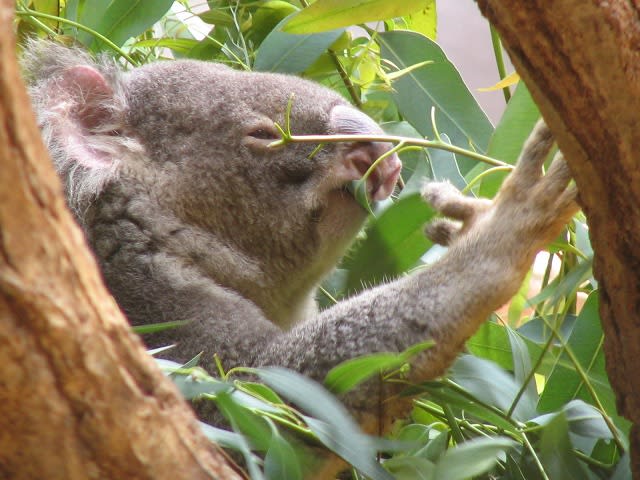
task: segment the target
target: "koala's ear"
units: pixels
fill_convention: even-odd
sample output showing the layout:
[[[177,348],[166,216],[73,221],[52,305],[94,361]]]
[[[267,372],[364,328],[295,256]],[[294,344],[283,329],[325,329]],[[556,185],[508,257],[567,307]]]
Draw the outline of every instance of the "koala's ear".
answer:
[[[118,159],[117,151],[121,141],[117,137],[122,122],[124,106],[122,101],[103,73],[91,65],[76,65],[63,69],[54,81],[46,82],[46,93],[41,97],[46,105],[40,105],[40,121],[46,136],[55,141],[55,148],[67,164],[79,164],[91,170],[111,168]]]
[[[61,81],[58,86],[65,90],[75,107],[75,111],[71,111],[79,127],[91,130],[100,127],[109,122],[110,111],[105,105],[113,96],[113,90],[101,73],[91,66],[82,65],[69,68],[64,72]]]

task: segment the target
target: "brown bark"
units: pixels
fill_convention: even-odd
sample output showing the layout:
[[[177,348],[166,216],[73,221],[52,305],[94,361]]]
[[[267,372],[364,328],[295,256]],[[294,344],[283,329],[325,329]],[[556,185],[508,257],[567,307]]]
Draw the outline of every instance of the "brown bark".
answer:
[[[240,478],[226,463],[220,452],[201,433],[190,409],[170,381],[164,377],[146,354],[140,341],[131,333],[120,311],[99,280],[100,275],[79,231],[65,207],[60,186],[39,136],[15,58],[12,30],[13,0],[1,0],[0,7],[0,403],[0,478],[66,479],[95,478],[167,479]]]
[[[481,10],[498,30],[515,66],[531,91],[568,161],[580,192],[580,201],[587,216],[595,252],[594,271],[600,287],[601,314],[605,336],[605,351],[609,376],[616,393],[620,412],[634,423],[631,435],[633,473],[640,478],[640,282],[640,5],[638,1],[603,0],[477,0]]]

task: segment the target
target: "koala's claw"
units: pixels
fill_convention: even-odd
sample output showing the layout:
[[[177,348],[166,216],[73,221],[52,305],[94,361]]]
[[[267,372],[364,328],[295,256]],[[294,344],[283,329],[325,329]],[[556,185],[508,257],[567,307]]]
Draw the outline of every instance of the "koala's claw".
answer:
[[[502,229],[511,238],[524,240],[535,248],[539,248],[559,234],[563,227],[579,209],[576,201],[577,191],[574,185],[569,185],[571,173],[560,151],[555,157],[547,173],[543,176],[543,165],[553,145],[553,137],[547,126],[541,120],[536,125],[525,145],[516,167],[503,184],[495,200],[478,199],[465,196],[449,183],[432,182],[425,185],[422,191],[423,197],[440,213],[456,221],[438,219],[428,225],[424,232],[435,242],[447,246],[480,223],[480,218],[494,217],[477,228],[482,228],[485,236],[496,236]],[[504,236],[499,241],[507,241]]]
[[[425,229],[426,236],[436,243],[440,245],[446,246],[450,245],[459,234],[462,226],[462,222],[455,222],[448,219],[441,218],[429,222]]]

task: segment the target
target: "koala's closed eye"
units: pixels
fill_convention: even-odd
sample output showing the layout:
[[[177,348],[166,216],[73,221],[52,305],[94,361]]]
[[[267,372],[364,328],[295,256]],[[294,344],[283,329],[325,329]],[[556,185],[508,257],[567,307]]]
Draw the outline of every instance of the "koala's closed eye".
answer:
[[[279,132],[272,123],[262,122],[247,129],[243,143],[254,150],[266,151],[271,143],[282,138]]]
[[[248,136],[258,139],[269,140],[276,140],[280,138],[279,133],[273,129],[266,128],[262,127],[259,127],[249,132]]]

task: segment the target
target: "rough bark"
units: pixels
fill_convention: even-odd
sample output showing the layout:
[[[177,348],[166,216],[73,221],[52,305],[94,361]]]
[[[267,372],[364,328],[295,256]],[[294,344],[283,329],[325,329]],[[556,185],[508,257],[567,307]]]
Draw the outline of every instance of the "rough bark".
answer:
[[[169,380],[165,378],[146,354],[140,341],[131,333],[120,311],[101,283],[97,267],[89,253],[82,236],[65,207],[61,188],[40,139],[15,59],[12,29],[13,1],[3,0],[0,4],[0,403],[0,477],[16,479],[143,478],[166,479],[241,478],[226,463],[220,452],[202,434],[190,409]]]
[[[605,336],[605,351],[609,376],[617,396],[619,412],[634,423],[631,434],[633,473],[640,478],[640,348],[640,7],[639,1],[603,0],[477,0],[481,10],[498,30],[515,66],[532,93],[566,157],[580,192],[580,201],[587,216],[592,243],[595,251],[594,272],[600,288],[601,314]]]

